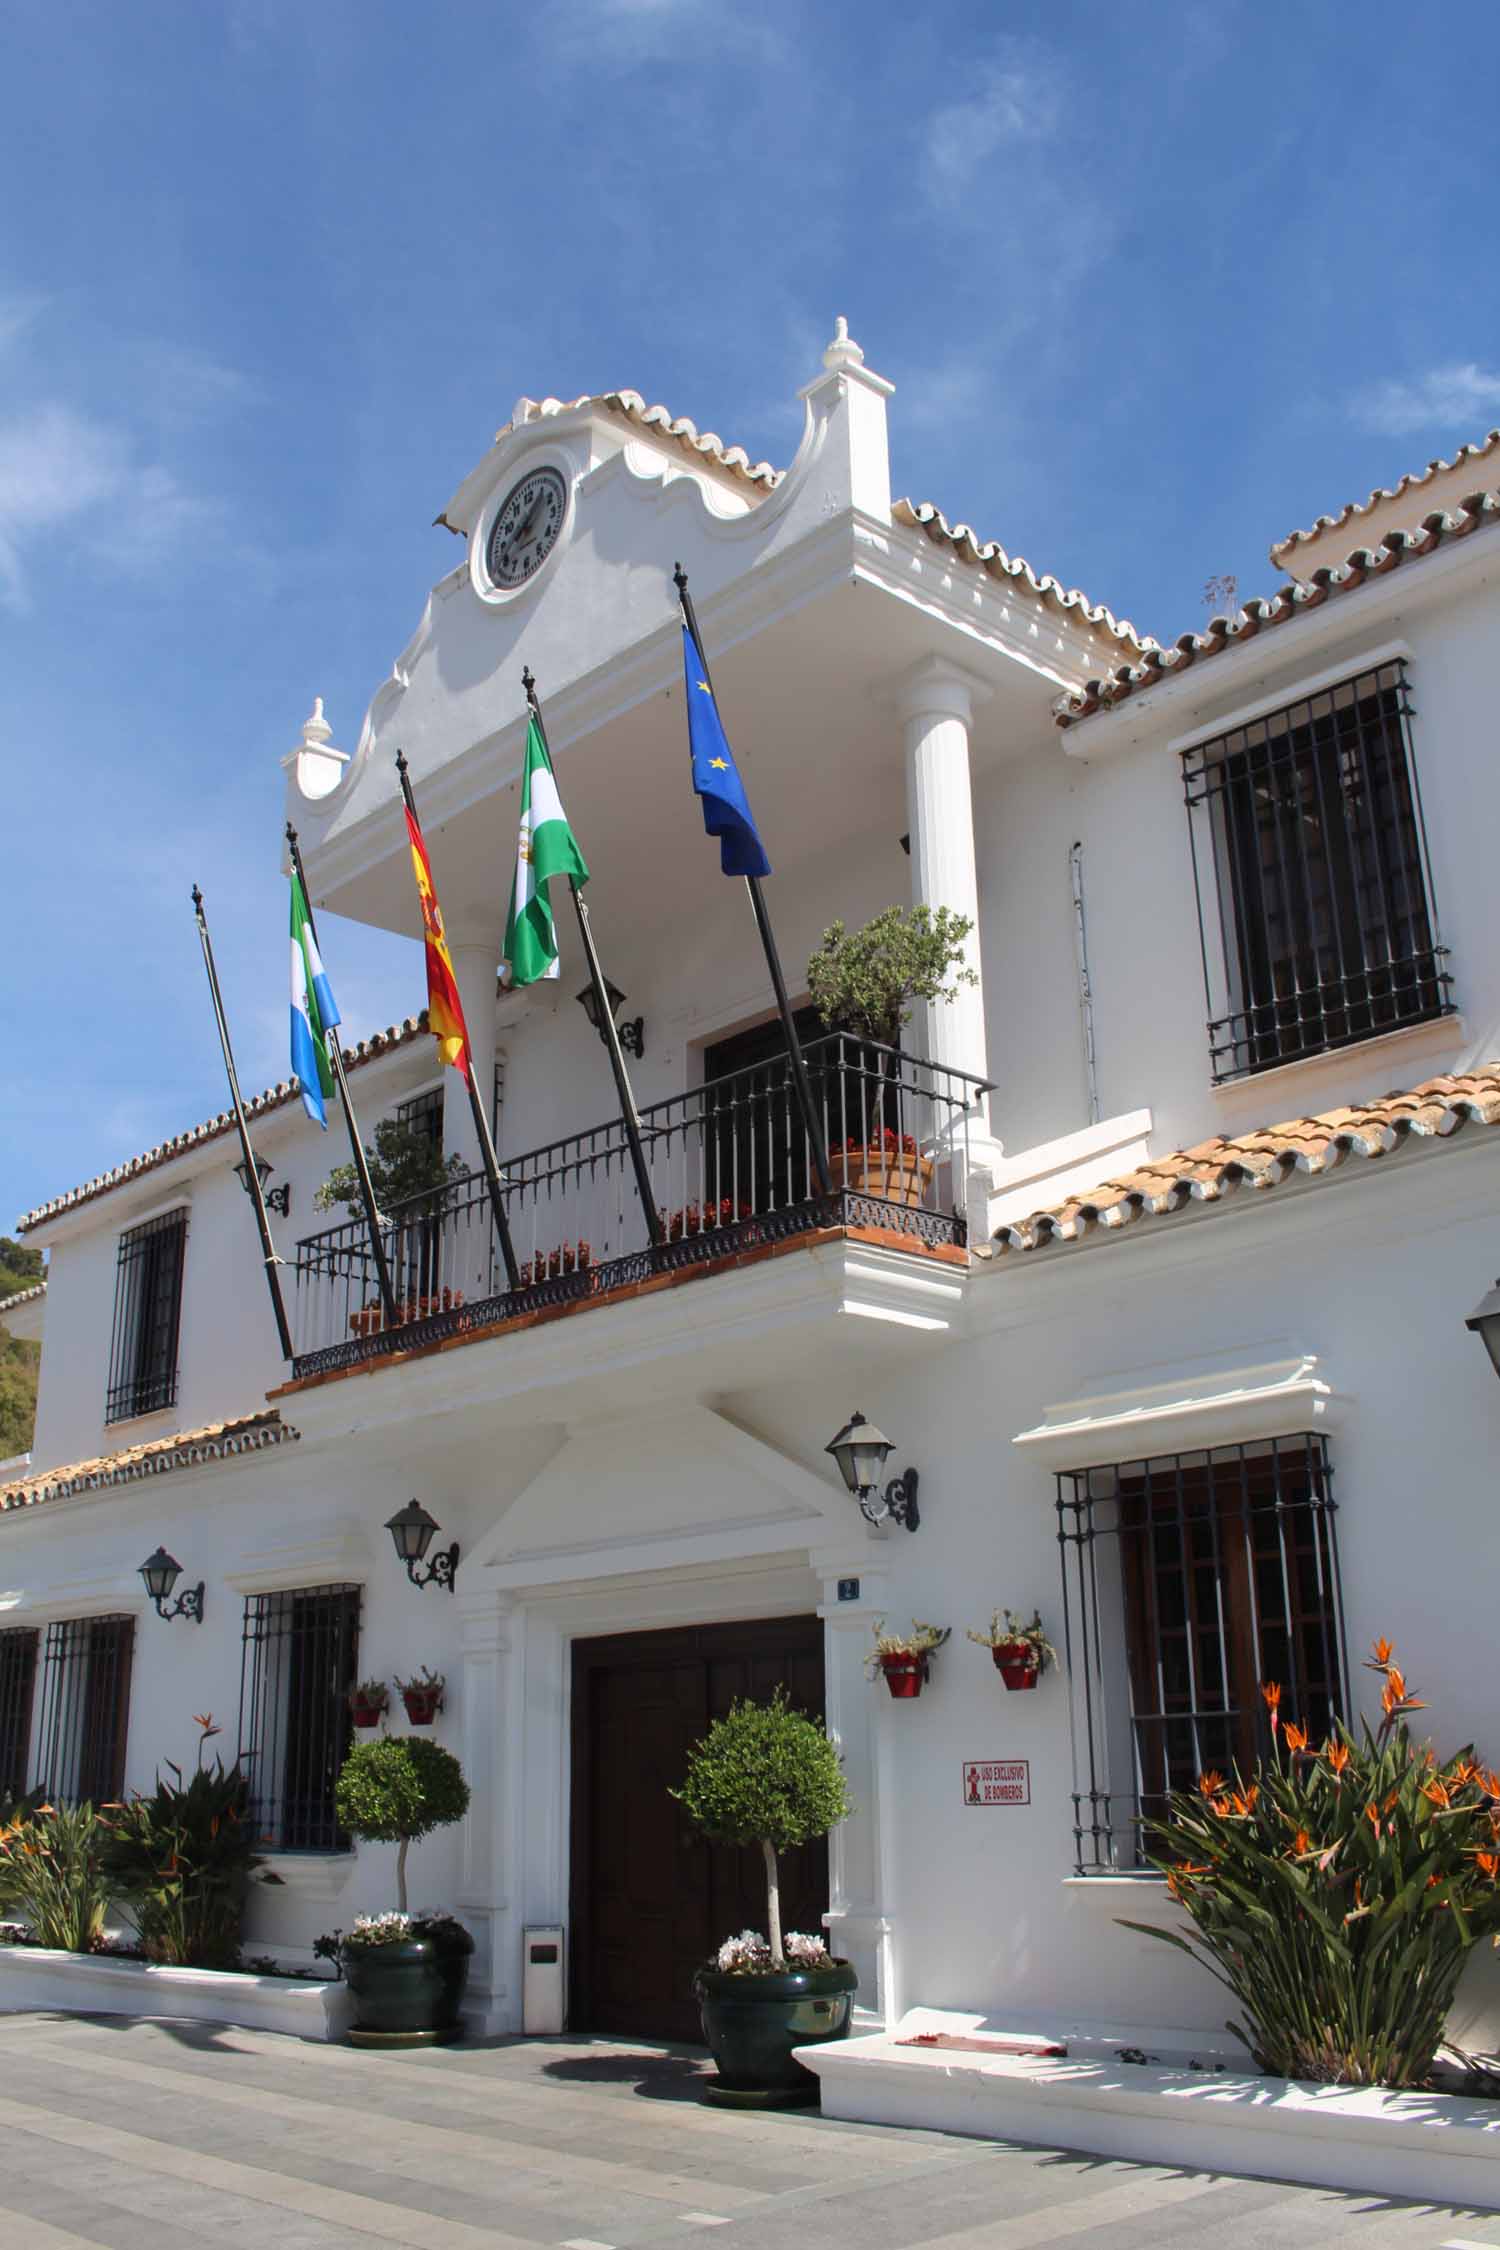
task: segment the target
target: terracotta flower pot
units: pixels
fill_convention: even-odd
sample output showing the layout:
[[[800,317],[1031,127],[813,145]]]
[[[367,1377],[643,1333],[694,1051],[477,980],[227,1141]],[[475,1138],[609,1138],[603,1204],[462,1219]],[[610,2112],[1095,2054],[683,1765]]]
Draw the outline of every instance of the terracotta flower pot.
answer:
[[[921,1205],[933,1174],[933,1160],[910,1151],[872,1146],[861,1149],[830,1150],[828,1162],[834,1190],[844,1187],[851,1193],[863,1193],[913,1208]]]
[[[414,1726],[431,1726],[443,1705],[443,1688],[435,1687],[406,1688],[401,1691],[408,1721]]]
[[[1003,1642],[992,1647],[993,1662],[1001,1674],[1007,1690],[1030,1690],[1036,1687],[1040,1674],[1040,1660],[1035,1651],[1025,1642]]]
[[[925,1657],[905,1654],[882,1654],[879,1659],[882,1672],[891,1696],[897,1699],[910,1699],[919,1696],[927,1673],[927,1661]]]

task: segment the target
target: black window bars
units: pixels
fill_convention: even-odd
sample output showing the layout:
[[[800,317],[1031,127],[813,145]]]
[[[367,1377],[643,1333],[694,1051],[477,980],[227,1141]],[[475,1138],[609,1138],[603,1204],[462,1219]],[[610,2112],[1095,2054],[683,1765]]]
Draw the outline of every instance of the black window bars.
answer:
[[[180,1208],[147,1221],[120,1236],[106,1420],[112,1422],[171,1406],[176,1401],[179,1328],[187,1212]]]
[[[347,1691],[355,1684],[362,1590],[352,1583],[275,1591],[247,1597],[244,1616],[239,1740],[240,1757],[249,1777],[250,1813],[260,1843],[287,1852],[330,1852],[349,1848],[333,1811],[335,1786],[352,1737]]]
[[[1412,708],[1404,660],[1393,659],[1191,747],[1183,758],[1215,1083],[1229,1080],[1453,1011],[1447,953],[1440,940],[1410,727]]]
[[[25,1794],[29,1757],[34,1691],[38,1659],[39,1635],[37,1629],[16,1628],[0,1631],[0,1801]]]
[[[1204,1770],[1246,1771],[1269,1740],[1260,1683],[1275,1680],[1283,1689],[1281,1712],[1320,1739],[1347,1708],[1347,1663],[1327,1439],[1306,1434],[1061,1474],[1057,1497],[1072,1731],[1075,1865],[1081,1875],[1139,1871],[1155,1849],[1148,1828],[1165,1813],[1170,1791],[1193,1788]]]
[[[56,1621],[48,1626],[43,1652],[43,1689],[37,1782],[55,1802],[71,1805],[117,1801],[123,1792],[135,1621],[130,1615],[106,1615]]]

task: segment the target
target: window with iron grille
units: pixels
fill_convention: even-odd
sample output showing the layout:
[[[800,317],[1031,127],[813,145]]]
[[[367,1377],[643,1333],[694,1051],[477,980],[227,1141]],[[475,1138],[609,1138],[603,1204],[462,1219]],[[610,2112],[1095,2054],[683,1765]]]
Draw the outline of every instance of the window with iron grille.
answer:
[[[398,1122],[429,1140],[434,1147],[440,1149],[442,1144],[444,1111],[444,1089],[440,1085],[420,1093],[397,1105],[395,1114]]]
[[[106,1421],[111,1422],[171,1406],[176,1400],[178,1343],[187,1213],[184,1208],[148,1220],[120,1237]]]
[[[0,1632],[0,1800],[25,1794],[39,1635],[35,1629],[8,1629]]]
[[[1410,729],[1412,710],[1405,663],[1397,658],[1244,724],[1184,753],[1184,771],[1203,953],[1214,1080],[1221,1082],[1451,1012],[1451,982],[1438,930]]]
[[[283,1851],[335,1851],[349,1848],[334,1813],[334,1788],[352,1738],[347,1693],[356,1681],[361,1592],[357,1585],[340,1584],[278,1591],[247,1597],[244,1620],[239,1745],[250,1783],[251,1813],[259,1840]]]
[[[1073,1748],[1076,1866],[1082,1875],[1139,1870],[1156,1848],[1146,1828],[1165,1812],[1170,1791],[1193,1788],[1204,1770],[1247,1771],[1268,1742],[1261,1682],[1282,1684],[1281,1712],[1320,1739],[1346,1707],[1346,1660],[1327,1440],[1308,1434],[1063,1474],[1057,1482]]]
[[[135,1621],[130,1615],[108,1615],[56,1621],[48,1626],[43,1652],[43,1687],[36,1782],[55,1800],[65,1804],[114,1802],[123,1793]]]

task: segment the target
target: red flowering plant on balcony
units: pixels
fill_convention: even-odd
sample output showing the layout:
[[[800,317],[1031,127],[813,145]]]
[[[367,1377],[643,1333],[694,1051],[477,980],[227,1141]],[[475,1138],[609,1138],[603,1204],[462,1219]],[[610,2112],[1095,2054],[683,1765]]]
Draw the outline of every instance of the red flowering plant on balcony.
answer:
[[[889,1126],[870,1132],[865,1138],[849,1137],[842,1144],[842,1152],[849,1154],[882,1154],[888,1158],[900,1154],[914,1159],[918,1153],[916,1137],[908,1133],[898,1134]],[[840,1153],[836,1143],[832,1153]]]
[[[1283,1717],[1280,1684],[1262,1684],[1272,1746],[1250,1775],[1203,1772],[1194,1791],[1174,1793],[1167,1816],[1150,1829],[1164,1856],[1153,1861],[1194,1926],[1194,1938],[1136,1922],[1125,1924],[1200,1959],[1235,1996],[1246,2020],[1229,2026],[1269,2073],[1320,2082],[1420,2088],[1428,2079],[1468,1952],[1482,1936],[1500,1944],[1500,1771],[1482,1769],[1469,1745],[1445,1760],[1411,1739],[1407,1717],[1422,1708],[1381,1638],[1365,1663],[1382,1678],[1379,1727],[1362,1722],[1359,1738],[1340,1722],[1320,1746],[1299,1722]]]
[[[591,1246],[587,1240],[581,1239],[574,1243],[567,1243],[535,1256],[519,1268],[518,1287],[525,1289],[578,1272],[588,1271],[594,1261]]]
[[[659,1212],[657,1217],[668,1240],[674,1242],[747,1221],[752,1217],[752,1206],[747,1201],[724,1197],[717,1200],[691,1201],[671,1213]]]

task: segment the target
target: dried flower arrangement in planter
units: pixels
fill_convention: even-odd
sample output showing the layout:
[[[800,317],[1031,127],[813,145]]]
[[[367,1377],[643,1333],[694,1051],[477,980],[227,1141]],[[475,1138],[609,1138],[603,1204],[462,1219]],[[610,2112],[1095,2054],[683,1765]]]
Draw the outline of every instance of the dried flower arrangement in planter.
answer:
[[[874,1626],[874,1648],[866,1664],[871,1677],[884,1676],[890,1693],[896,1699],[916,1698],[928,1677],[931,1657],[951,1637],[951,1627],[940,1628],[914,1620],[907,1633],[885,1633],[882,1617]]]
[[[1030,1624],[1021,1624],[1008,1607],[995,1610],[988,1632],[969,1630],[967,1636],[970,1641],[990,1648],[995,1666],[1000,1671],[1007,1690],[1033,1690],[1048,1664],[1057,1664],[1057,1652],[1045,1636],[1039,1611],[1035,1611]]]
[[[408,1720],[414,1726],[430,1726],[445,1706],[446,1677],[423,1666],[421,1673],[408,1680],[396,1679],[396,1685],[402,1697]]]
[[[376,1727],[389,1710],[389,1690],[386,1682],[381,1679],[369,1679],[358,1683],[348,1691],[348,1703],[353,1724],[358,1729],[366,1730]]]

